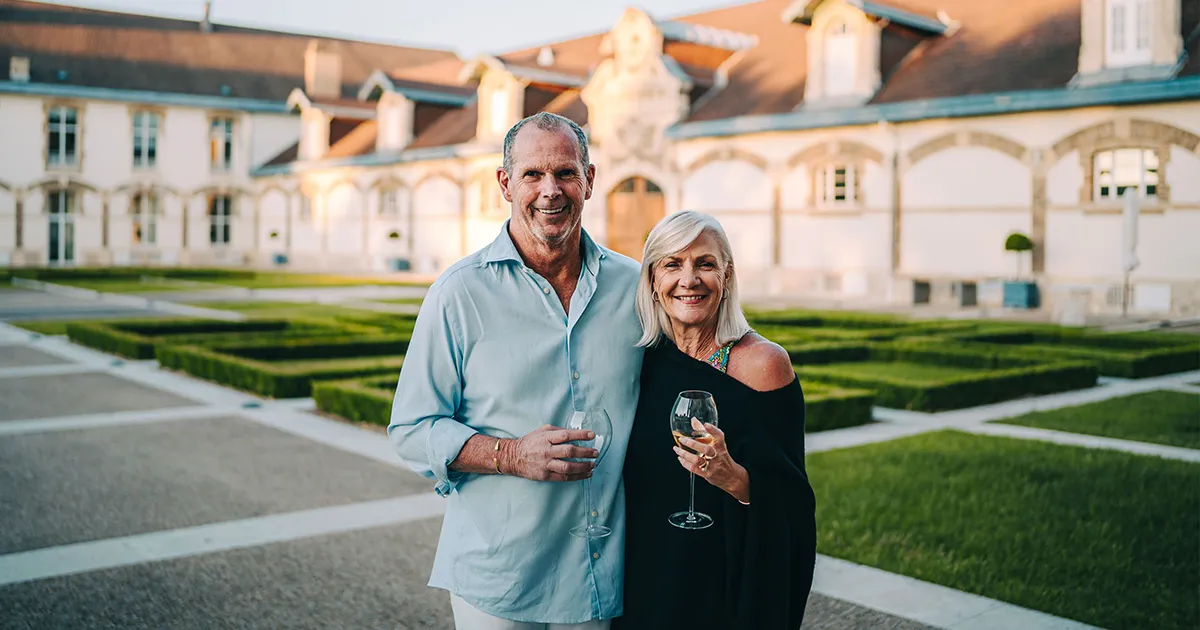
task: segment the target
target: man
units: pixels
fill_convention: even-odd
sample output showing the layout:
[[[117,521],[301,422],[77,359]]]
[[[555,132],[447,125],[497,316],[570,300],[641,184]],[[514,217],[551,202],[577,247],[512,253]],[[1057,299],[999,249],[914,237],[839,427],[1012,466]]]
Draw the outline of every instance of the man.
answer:
[[[622,611],[624,506],[621,472],[636,405],[642,357],[634,301],[639,266],[635,261],[598,246],[581,227],[583,206],[592,193],[595,169],[589,162],[586,137],[577,124],[554,114],[539,113],[516,124],[504,139],[504,162],[496,177],[512,212],[494,243],[452,266],[432,285],[424,301],[400,375],[388,433],[399,455],[416,471],[436,481],[435,491],[449,500],[429,585],[448,590],[459,630],[522,629],[602,630]],[[614,428],[611,446],[602,461],[565,461],[569,458],[596,457],[596,451],[568,444],[593,437],[586,432],[561,429],[573,410],[606,409]],[[607,538],[576,538],[568,531],[587,520],[582,480],[591,475],[592,521],[613,529]]]

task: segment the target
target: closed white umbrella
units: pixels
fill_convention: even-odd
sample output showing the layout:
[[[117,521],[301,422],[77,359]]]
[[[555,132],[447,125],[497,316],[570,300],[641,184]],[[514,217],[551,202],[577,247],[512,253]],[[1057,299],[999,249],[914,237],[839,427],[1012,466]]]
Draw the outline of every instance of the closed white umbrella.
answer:
[[[1123,195],[1122,228],[1122,242],[1121,246],[1122,268],[1124,279],[1122,303],[1123,309],[1123,316],[1127,314],[1129,301],[1129,274],[1141,264],[1137,254],[1137,240],[1138,224],[1141,202],[1141,197],[1137,189],[1130,189]]]

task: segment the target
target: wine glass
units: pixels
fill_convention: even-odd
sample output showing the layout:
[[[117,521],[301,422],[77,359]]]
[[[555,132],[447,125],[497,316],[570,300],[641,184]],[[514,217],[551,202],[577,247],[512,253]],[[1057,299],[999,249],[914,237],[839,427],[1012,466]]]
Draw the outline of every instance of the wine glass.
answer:
[[[583,458],[567,458],[567,461],[599,463],[606,453],[610,444],[613,429],[609,416],[604,409],[589,410],[573,412],[567,421],[565,429],[592,431],[596,437],[592,440],[581,440],[570,443],[585,448],[591,448],[599,451],[595,459]],[[599,514],[592,503],[591,492],[591,477],[584,478],[585,506],[587,511],[585,519],[587,524],[574,527],[569,531],[572,535],[582,538],[602,538],[611,534],[611,528],[592,523],[592,516]]]
[[[696,430],[691,423],[694,418],[701,423],[718,426],[718,415],[716,406],[711,393],[698,390],[685,390],[677,396],[671,415],[671,431],[677,445],[688,452],[696,453],[679,442],[682,437],[687,437],[704,444],[712,444],[715,438],[704,430]],[[676,512],[669,517],[670,524],[683,529],[704,529],[711,526],[714,522],[711,516],[694,511],[694,498],[695,474],[690,472],[690,490],[689,507],[686,512]]]

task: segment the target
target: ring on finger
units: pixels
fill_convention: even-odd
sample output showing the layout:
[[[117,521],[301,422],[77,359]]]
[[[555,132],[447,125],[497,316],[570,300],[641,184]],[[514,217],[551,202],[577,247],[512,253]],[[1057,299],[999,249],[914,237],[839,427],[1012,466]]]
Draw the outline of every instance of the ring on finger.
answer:
[[[703,458],[708,461],[711,461],[715,456],[710,454],[706,454],[702,456],[704,457]]]
[[[707,471],[708,466],[710,462],[711,461],[706,458],[701,464],[698,468],[702,471]]]

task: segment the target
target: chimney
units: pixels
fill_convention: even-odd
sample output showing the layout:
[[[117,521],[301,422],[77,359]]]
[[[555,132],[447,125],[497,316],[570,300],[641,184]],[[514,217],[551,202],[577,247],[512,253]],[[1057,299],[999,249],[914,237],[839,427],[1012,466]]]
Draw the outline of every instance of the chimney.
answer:
[[[210,19],[212,2],[211,0],[205,0],[204,7],[204,12],[202,21],[200,23],[200,30],[204,33],[210,33],[212,30],[212,24]]]
[[[9,80],[15,83],[27,83],[30,79],[30,61],[28,57],[14,56],[10,58],[10,67]]]
[[[309,43],[305,53],[305,91],[309,98],[339,98],[341,94],[341,62],[339,54],[333,51],[331,43],[324,43],[314,39]]]

